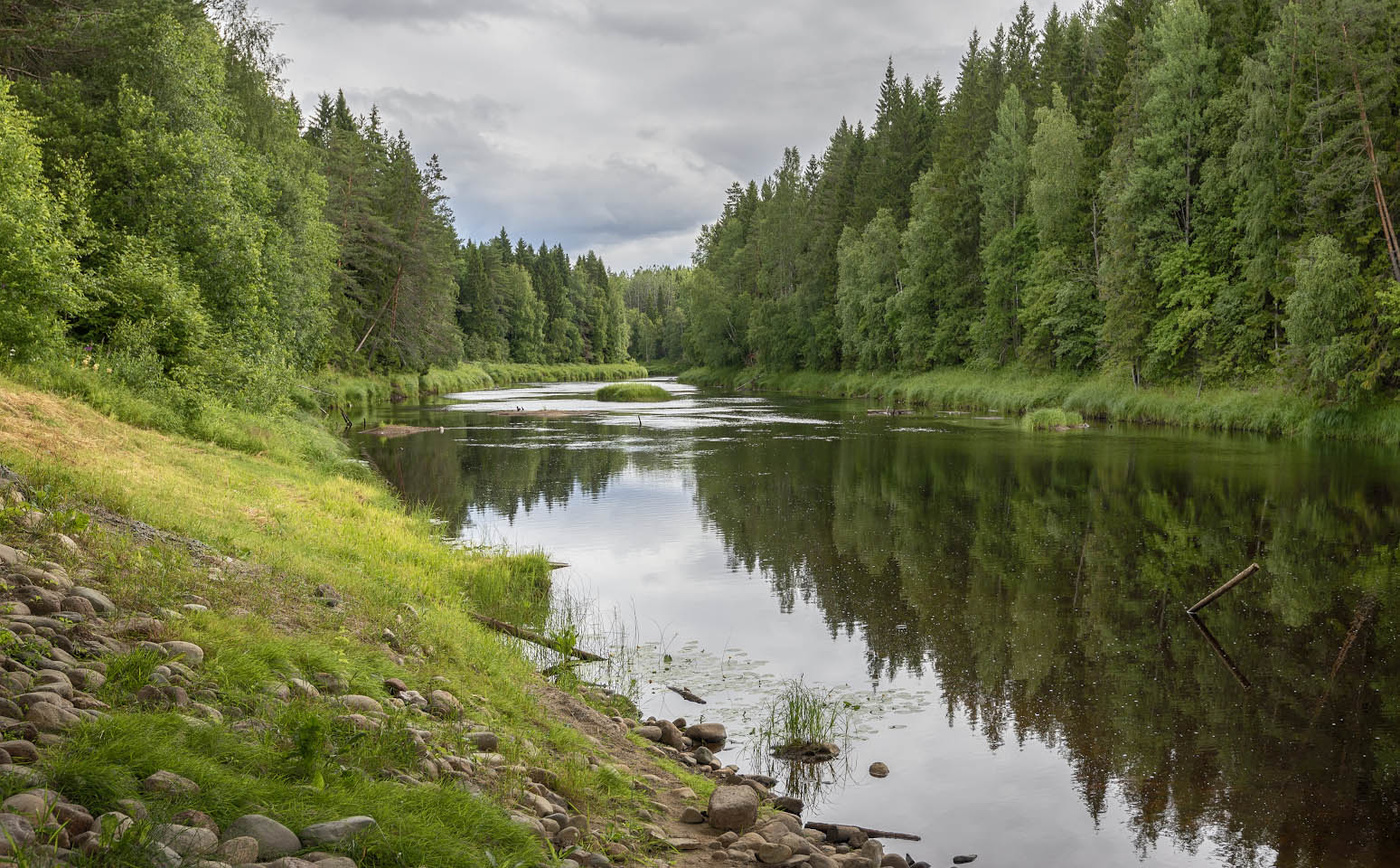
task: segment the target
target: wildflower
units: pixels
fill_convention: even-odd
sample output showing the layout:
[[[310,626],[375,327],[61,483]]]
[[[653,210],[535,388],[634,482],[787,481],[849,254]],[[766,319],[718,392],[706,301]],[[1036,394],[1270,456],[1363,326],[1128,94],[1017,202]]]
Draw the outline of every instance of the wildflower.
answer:
[[[113,369],[110,367],[107,368],[107,373],[109,374],[113,373]]]

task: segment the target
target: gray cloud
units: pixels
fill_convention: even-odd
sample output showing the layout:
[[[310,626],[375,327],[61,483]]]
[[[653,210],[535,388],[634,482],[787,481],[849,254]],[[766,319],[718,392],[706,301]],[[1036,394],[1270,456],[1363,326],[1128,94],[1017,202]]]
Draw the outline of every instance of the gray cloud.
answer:
[[[957,65],[973,26],[987,34],[1014,16],[1019,0],[987,5],[948,0],[884,0],[859,6],[830,0],[711,0],[705,4],[643,0],[310,0],[260,0],[262,15],[283,23],[275,48],[291,58],[290,87],[307,106],[318,92],[343,88],[359,113],[377,103],[390,130],[404,129],[421,159],[437,152],[444,166],[459,232],[478,239],[495,234],[503,224],[515,236],[560,243],[569,251],[606,250],[612,267],[686,262],[700,225],[717,216],[729,183],[769,176],[787,145],[820,155],[841,117],[870,120],[887,56],[916,81],[940,72],[949,91],[956,83]],[[1031,4],[1042,18],[1049,0]]]

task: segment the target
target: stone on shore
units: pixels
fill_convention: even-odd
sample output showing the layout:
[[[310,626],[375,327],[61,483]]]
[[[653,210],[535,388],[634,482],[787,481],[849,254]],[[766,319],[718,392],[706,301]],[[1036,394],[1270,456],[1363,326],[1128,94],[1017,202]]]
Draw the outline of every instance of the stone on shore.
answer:
[[[199,786],[193,781],[165,770],[161,770],[154,773],[142,781],[142,791],[150,793],[161,793],[175,796],[196,794],[200,792]]]
[[[684,734],[694,741],[709,744],[724,744],[727,740],[727,734],[726,727],[721,723],[697,723],[686,728]]]
[[[373,817],[366,816],[355,816],[342,819],[314,824],[302,830],[300,840],[305,847],[312,847],[341,843],[356,835],[375,828],[377,824]]]
[[[748,786],[718,786],[711,795],[708,808],[708,821],[710,826],[716,830],[743,832],[756,824],[759,804],[758,794]]]
[[[257,858],[266,861],[288,855],[302,849],[301,841],[295,833],[284,825],[266,816],[255,814],[249,814],[236,819],[225,830],[222,837],[225,844],[234,838],[247,836],[256,839],[258,846]]]

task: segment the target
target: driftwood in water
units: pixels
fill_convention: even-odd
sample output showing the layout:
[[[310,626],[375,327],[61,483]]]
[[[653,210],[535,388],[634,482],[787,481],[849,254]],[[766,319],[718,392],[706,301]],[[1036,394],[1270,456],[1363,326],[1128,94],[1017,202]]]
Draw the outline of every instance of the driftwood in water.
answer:
[[[922,841],[921,837],[913,834],[885,831],[846,824],[834,824],[815,822],[806,822],[805,827],[822,833],[827,836],[829,840],[835,835],[841,835],[840,829],[855,829],[862,833],[868,838],[880,838],[913,841]]]
[[[672,686],[668,685],[668,689],[678,694],[688,701],[699,704],[708,704],[705,700],[694,693],[687,688]]]
[[[1187,610],[1189,614],[1194,614],[1220,597],[1259,570],[1260,566],[1256,563],[1252,563],[1238,574],[1192,606]]]
[[[1198,615],[1188,612],[1188,617],[1197,628],[1220,659],[1242,687],[1246,689],[1251,689],[1252,685],[1223,647]]]
[[[911,415],[913,410],[894,408],[887,409],[871,409],[867,410],[867,416],[898,416]]]
[[[426,432],[442,432],[446,429],[440,427],[436,428],[401,425],[382,425],[362,432],[367,435],[389,438],[398,438]]]
[[[605,657],[580,649],[567,647],[554,638],[514,625],[476,613],[470,613],[473,618],[488,628],[525,640],[577,659],[590,662],[605,661]]]

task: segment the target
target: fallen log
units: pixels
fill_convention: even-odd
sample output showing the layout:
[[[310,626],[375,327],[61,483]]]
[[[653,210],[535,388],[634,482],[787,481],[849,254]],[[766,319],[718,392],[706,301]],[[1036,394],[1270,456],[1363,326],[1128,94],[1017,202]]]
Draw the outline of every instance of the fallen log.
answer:
[[[694,693],[687,688],[672,686],[667,685],[668,689],[678,694],[688,701],[699,704],[708,704],[705,700]]]
[[[812,829],[830,837],[843,827],[857,830],[870,838],[880,838],[913,841],[922,841],[921,836],[907,833],[885,831],[846,824],[834,824],[815,822],[806,822],[805,828]]]
[[[583,661],[597,662],[606,661],[606,657],[580,649],[567,647],[555,639],[521,627],[476,613],[470,613],[473,618],[488,628],[550,649]]]

